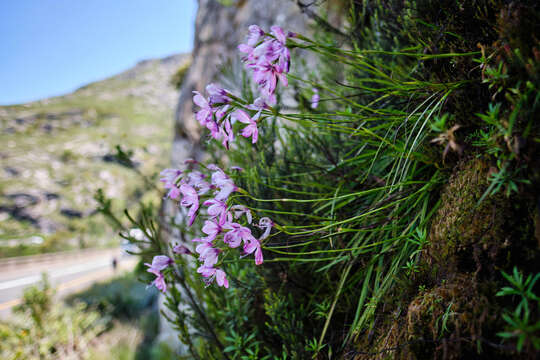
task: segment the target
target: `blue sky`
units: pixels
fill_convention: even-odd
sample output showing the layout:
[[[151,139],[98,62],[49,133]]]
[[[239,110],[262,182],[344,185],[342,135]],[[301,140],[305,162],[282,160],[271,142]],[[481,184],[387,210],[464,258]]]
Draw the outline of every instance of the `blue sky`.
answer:
[[[192,47],[194,20],[196,9],[196,0],[0,0],[0,105],[26,102],[70,92],[83,85],[115,74],[132,66],[139,60],[190,51]]]

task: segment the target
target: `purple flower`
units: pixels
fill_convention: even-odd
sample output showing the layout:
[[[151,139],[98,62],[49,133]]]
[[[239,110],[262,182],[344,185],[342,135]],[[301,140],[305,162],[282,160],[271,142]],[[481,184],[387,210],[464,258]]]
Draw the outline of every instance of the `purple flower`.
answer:
[[[227,200],[231,193],[237,190],[237,188],[233,181],[229,179],[229,180],[223,183],[219,186],[219,191],[215,196],[215,200],[225,201]]]
[[[262,110],[270,108],[268,107],[270,106],[274,106],[276,103],[276,98],[275,94],[270,94],[269,96],[265,97],[262,96],[255,99],[253,103],[247,106],[246,107],[251,110],[255,110],[259,112],[259,114]]]
[[[216,186],[220,186],[229,181],[230,179],[221,168],[214,164],[210,164],[207,168],[213,171],[211,178],[212,184]]]
[[[214,221],[208,220],[206,220],[202,229],[203,234],[204,233],[208,235],[203,239],[208,242],[209,242],[213,241],[222,230],[222,228],[220,224]]]
[[[289,84],[284,74],[289,72],[290,66],[290,52],[286,45],[286,40],[288,36],[293,36],[292,33],[285,35],[284,30],[277,26],[271,26],[271,32],[272,36],[267,35],[258,27],[250,27],[247,44],[240,44],[237,49],[246,55],[241,58],[248,69],[253,69],[253,81],[258,84],[263,92],[268,97],[273,95],[278,81],[282,82],[285,87]]]
[[[252,221],[252,216],[250,210],[246,207],[242,205],[233,205],[231,208],[232,213],[233,212],[235,220],[236,219],[240,218],[243,214],[245,214],[248,222],[250,225]]]
[[[290,60],[290,54],[289,50],[286,46],[286,37],[284,31],[280,27],[276,26],[271,26],[271,32],[277,40],[277,42],[273,42],[273,49],[272,47],[273,53],[273,57],[277,57],[280,68],[285,72],[289,72]]]
[[[218,268],[218,269],[211,267],[202,266],[198,268],[197,272],[201,273],[202,276],[208,278],[207,283],[208,284],[210,284],[215,278],[218,285],[219,286],[223,286],[226,288],[230,287],[224,271]]]
[[[236,119],[241,122],[248,125],[242,130],[241,135],[247,138],[248,137],[252,137],[252,143],[256,143],[258,138],[258,131],[256,122],[251,118],[249,116],[245,111],[241,110],[238,110],[233,114]]]
[[[173,248],[173,252],[177,254],[186,255],[192,254],[191,252],[186,246],[178,244],[179,245],[174,246]]]
[[[198,171],[192,171],[188,176],[188,184],[192,186],[193,187],[198,189],[197,193],[199,194],[197,195],[202,195],[209,191],[210,189],[210,184],[204,180],[207,176]]]
[[[165,169],[159,174],[163,177],[159,180],[164,183],[164,188],[169,190],[166,196],[172,199],[176,199],[180,195],[180,191],[176,183],[179,179],[182,174],[182,171],[175,169]]]
[[[231,166],[230,169],[233,170],[238,171],[242,171],[245,170],[241,167],[237,166]]]
[[[207,85],[206,90],[209,95],[209,99],[208,103],[213,106],[213,105],[218,104],[224,104],[229,103],[231,99],[229,98],[230,93],[226,90],[212,83]]]
[[[253,68],[254,72],[253,75],[253,79],[256,83],[260,85],[263,92],[267,97],[272,95],[275,91],[278,79],[284,86],[288,86],[288,81],[283,69],[279,65],[275,65],[267,61],[256,64]]]
[[[221,129],[215,121],[211,120],[206,123],[206,126],[209,131],[210,129],[210,133],[213,139],[214,138],[215,140],[219,140],[222,135],[222,133]]]
[[[245,53],[248,55],[241,59],[246,62],[252,60],[252,56],[254,49],[253,47],[245,44],[239,44],[237,48],[240,52]]]
[[[263,30],[259,26],[255,25],[251,25],[248,29],[248,34],[247,43],[238,45],[238,50],[244,53],[248,54],[248,58],[253,53],[254,47],[258,44],[260,40],[265,34]],[[250,59],[253,60],[255,59]]]
[[[159,256],[154,256],[154,257],[151,264],[147,263],[143,264],[149,267],[148,272],[153,272],[151,273],[159,272],[163,270],[167,267],[173,263],[173,260],[168,257],[164,255],[157,255]]]
[[[194,94],[193,99],[194,103],[202,109],[196,112],[196,118],[202,126],[207,126],[208,122],[213,122],[212,117],[213,111],[208,101],[197,91],[193,91]]]
[[[226,288],[230,287],[229,286],[228,279],[227,281],[226,275],[224,271],[218,268],[216,271],[215,276],[216,274],[216,281],[218,285],[218,286],[222,286]]]
[[[243,249],[246,254],[250,254],[254,252],[255,252],[255,261],[256,265],[259,265],[263,263],[263,256],[260,242],[257,239],[253,238],[250,241],[245,244]]]
[[[209,207],[207,211],[211,218],[214,219],[219,216],[219,223],[223,223],[225,221],[225,217],[227,209],[227,206],[225,202],[214,199],[211,199],[206,201],[202,204]]]
[[[251,233],[251,230],[236,223],[225,223],[224,228],[231,230],[224,235],[224,241],[229,247],[234,248],[238,247],[242,242],[247,243],[251,241],[256,240]]]
[[[209,169],[214,171],[211,177],[212,181],[212,184],[216,186],[219,190],[218,194],[216,194],[215,199],[221,201],[226,201],[232,192],[236,191],[238,189],[234,183],[220,168],[213,164],[208,166]]]
[[[189,220],[187,225],[191,226],[193,223],[196,216],[196,213],[199,207],[199,198],[197,193],[195,189],[191,185],[187,184],[182,184],[180,187],[180,192],[182,193],[183,197],[180,203],[181,206],[186,207],[190,207],[188,213]]]
[[[174,262],[168,256],[160,255],[153,257],[152,264],[146,263],[143,265],[150,267],[146,270],[156,276],[156,278],[151,284],[157,287],[160,291],[165,292],[167,288],[163,274],[160,272]]]
[[[198,161],[190,158],[189,158],[185,160],[184,163],[185,165],[192,164],[198,164]]]
[[[318,89],[314,88],[313,87],[313,91],[314,93],[311,99],[311,107],[312,109],[316,109],[317,108],[319,103],[320,97],[318,93]]]
[[[228,151],[229,147],[229,143],[234,141],[234,134],[231,123],[229,118],[226,118],[223,122],[223,126],[221,130],[222,142],[223,145]]]
[[[158,272],[154,274],[156,275],[156,277],[152,282],[151,284],[155,286],[158,290],[164,293],[167,291],[167,285],[164,278],[163,274],[159,272]]]
[[[213,247],[211,242],[204,241],[196,247],[196,252],[200,254],[199,260],[203,262],[205,267],[212,267],[217,263],[220,250]]]
[[[201,265],[197,270],[197,272],[201,274],[204,277],[209,277],[214,275],[216,271],[216,269],[212,267],[206,267],[203,265]]]
[[[258,26],[256,25],[250,25],[248,28],[249,33],[248,34],[247,46],[252,46],[256,45],[261,37],[265,34],[263,30]]]

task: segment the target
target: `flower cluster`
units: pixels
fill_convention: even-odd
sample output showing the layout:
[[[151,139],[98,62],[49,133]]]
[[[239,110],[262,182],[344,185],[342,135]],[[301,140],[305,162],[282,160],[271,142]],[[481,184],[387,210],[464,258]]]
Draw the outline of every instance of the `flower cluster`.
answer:
[[[246,44],[241,44],[237,47],[244,55],[242,59],[248,69],[253,70],[253,80],[260,91],[260,96],[255,99],[252,104],[245,105],[245,109],[238,108],[238,103],[233,102],[238,99],[229,91],[214,84],[206,85],[207,99],[199,91],[194,91],[193,101],[199,108],[196,114],[196,119],[202,126],[207,128],[214,139],[222,142],[226,150],[235,139],[233,127],[236,122],[245,124],[240,133],[243,137],[251,138],[252,143],[256,143],[258,139],[258,133],[257,122],[261,120],[262,111],[276,104],[275,92],[278,81],[287,87],[288,83],[286,75],[289,71],[290,65],[290,52],[286,45],[286,39],[295,35],[290,33],[286,36],[281,27],[273,26],[270,34],[266,34],[261,28],[255,25],[250,25],[248,39]]]
[[[259,87],[263,99],[267,99],[269,103],[275,103],[275,91],[278,80],[285,86],[289,85],[286,75],[289,71],[290,67],[290,52],[286,45],[287,37],[293,37],[296,35],[292,33],[285,35],[284,30],[277,26],[272,26],[270,34],[265,33],[258,25],[250,25],[247,43],[238,45],[238,50],[244,54],[242,60],[245,64],[246,68],[253,71],[253,80]]]
[[[196,118],[200,124],[209,130],[213,139],[220,140],[226,149],[229,149],[229,145],[234,141],[235,137],[233,130],[233,126],[237,121],[248,125],[241,130],[241,135],[247,138],[252,137],[252,143],[257,143],[258,133],[256,122],[260,115],[260,111],[255,116],[250,117],[246,111],[239,109],[235,110],[230,104],[232,94],[227,90],[221,88],[214,84],[209,84],[206,88],[209,97],[205,98],[200,92],[194,91],[193,102],[200,108],[196,113]],[[256,105],[251,105],[247,108],[254,110]],[[260,110],[264,109],[263,104]],[[257,102],[257,106],[260,106]]]
[[[218,265],[220,254],[228,248],[237,248],[241,246],[245,255],[253,254],[257,265],[263,264],[263,256],[261,242],[268,237],[274,224],[268,217],[260,218],[258,224],[254,223],[250,210],[242,205],[228,206],[229,195],[238,190],[231,178],[219,167],[213,164],[205,167],[212,172],[209,180],[205,174],[197,170],[182,171],[177,169],[165,169],[161,174],[161,180],[168,191],[167,198],[180,200],[180,206],[187,209],[187,222],[189,226],[193,224],[202,207],[206,208],[206,218],[201,231],[205,236],[192,240],[198,243],[195,250],[201,264],[197,270],[209,284],[215,279],[218,285],[228,288],[229,284],[226,274]],[[290,68],[290,52],[286,45],[287,38],[297,36],[291,32],[287,34],[278,26],[272,26],[269,33],[265,33],[259,26],[251,25],[246,43],[238,46],[239,51],[244,54],[242,60],[247,68],[253,72],[253,80],[261,94],[250,104],[236,97],[229,91],[214,84],[206,85],[207,98],[198,91],[194,91],[193,101],[199,108],[195,114],[198,122],[209,130],[213,139],[221,141],[227,150],[235,138],[233,127],[236,123],[244,124],[240,132],[243,137],[250,138],[253,144],[257,142],[259,133],[257,123],[261,118],[262,111],[276,104],[275,92],[277,84],[288,85],[287,74]],[[160,291],[166,291],[166,284],[162,272],[170,263],[168,257],[161,255],[155,257],[148,270],[157,276],[153,283]],[[176,254],[195,255],[183,245],[176,245],[173,250]],[[257,239],[249,226],[257,227],[262,233]],[[236,221],[244,217],[246,226]],[[317,107],[318,98],[313,98],[312,103]],[[196,165],[196,161],[188,160],[186,164]],[[209,198],[204,201],[200,200],[203,195]],[[235,170],[243,169],[231,167]]]
[[[161,174],[161,180],[168,191],[167,196],[172,199],[180,200],[180,206],[187,209],[187,222],[190,227],[203,207],[207,211],[203,212],[206,217],[201,231],[205,236],[192,240],[198,243],[195,250],[201,264],[197,271],[204,277],[209,285],[215,278],[218,285],[228,288],[229,284],[225,272],[217,266],[220,254],[228,248],[236,248],[241,246],[245,255],[254,254],[256,264],[260,265],[263,261],[263,256],[261,242],[269,236],[273,223],[269,218],[264,217],[259,220],[258,224],[253,224],[253,218],[249,209],[242,205],[227,205],[230,195],[238,189],[231,178],[217,165],[211,164],[206,167],[211,173],[209,178],[200,171],[192,169],[185,171],[181,171],[177,169],[165,169]],[[150,269],[157,277],[153,284],[164,292],[166,288],[163,277],[159,275],[160,268],[149,265]],[[184,245],[176,245],[173,250],[177,254],[192,254]],[[253,234],[250,225],[259,228],[262,235],[257,239]],[[240,218],[245,218],[246,227],[238,222]],[[197,162],[188,159],[187,163],[192,164]],[[242,168],[232,167],[240,172]],[[204,201],[200,198],[208,198]]]

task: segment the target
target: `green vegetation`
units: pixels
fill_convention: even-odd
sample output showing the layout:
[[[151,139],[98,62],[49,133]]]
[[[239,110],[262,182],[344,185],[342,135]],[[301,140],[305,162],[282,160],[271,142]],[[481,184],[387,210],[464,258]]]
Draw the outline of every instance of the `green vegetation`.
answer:
[[[96,211],[96,202],[92,199],[97,189],[103,188],[108,196],[119,199],[117,210],[131,207],[148,192],[149,188],[140,178],[132,176],[126,165],[116,160],[119,153],[133,148],[134,165],[141,174],[151,177],[165,165],[171,142],[170,134],[172,114],[176,98],[176,91],[169,83],[169,79],[186,56],[181,55],[168,59],[146,61],[119,75],[84,87],[71,94],[22,105],[0,106],[0,141],[4,146],[0,153],[3,160],[0,174],[0,257],[16,256],[88,247],[118,245],[118,239],[104,224],[104,220]]]
[[[167,345],[156,340],[159,330],[159,315],[157,307],[157,292],[150,290],[136,278],[134,274],[129,273],[108,281],[95,284],[89,289],[70,296],[65,303],[54,301],[55,292],[46,279],[38,286],[34,286],[25,290],[23,301],[15,310],[15,317],[7,321],[0,322],[0,358],[5,359],[52,359],[65,358],[98,359],[102,358],[144,360],[172,359],[175,353]]]
[[[90,342],[105,330],[107,321],[101,318],[97,312],[89,310],[84,304],[78,303],[71,307],[62,306],[53,302],[54,291],[50,286],[45,277],[40,287],[31,287],[25,290],[22,303],[14,311],[30,319],[8,322],[0,322],[0,356],[4,359],[54,359],[71,357],[78,354],[84,356],[90,346]]]

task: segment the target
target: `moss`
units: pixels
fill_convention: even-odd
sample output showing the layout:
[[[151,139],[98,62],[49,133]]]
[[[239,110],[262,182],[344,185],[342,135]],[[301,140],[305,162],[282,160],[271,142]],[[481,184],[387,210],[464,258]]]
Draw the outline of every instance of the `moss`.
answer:
[[[487,300],[494,294],[483,295],[479,290],[479,286],[470,276],[463,274],[458,276],[451,282],[444,282],[440,285],[417,295],[409,305],[407,313],[407,334],[410,352],[418,358],[428,357],[435,353],[444,354],[443,358],[452,359],[459,359],[469,356],[474,357],[477,353],[477,343],[481,344],[486,332],[490,333],[498,326],[493,326],[498,320],[497,309],[493,309],[494,305]]]
[[[441,196],[441,207],[434,219],[429,238],[429,244],[426,254],[426,260],[430,265],[439,264],[444,272],[460,270],[464,271],[477,271],[481,265],[476,257],[479,252],[486,253],[490,257],[496,256],[501,249],[506,247],[505,230],[509,220],[507,215],[510,210],[509,201],[501,195],[490,197],[478,203],[488,186],[487,180],[490,169],[489,164],[480,159],[474,159],[462,163],[449,181]]]
[[[445,278],[449,274],[457,272],[471,272],[477,277],[488,279],[494,277],[496,272],[501,269],[508,269],[511,264],[529,262],[539,255],[534,242],[534,199],[525,196],[508,198],[501,194],[489,197],[478,203],[488,186],[488,176],[491,171],[496,171],[486,161],[479,159],[471,159],[460,164],[450,179],[441,196],[441,206],[433,220],[429,237],[429,243],[424,256],[425,263],[437,272],[437,279]]]

